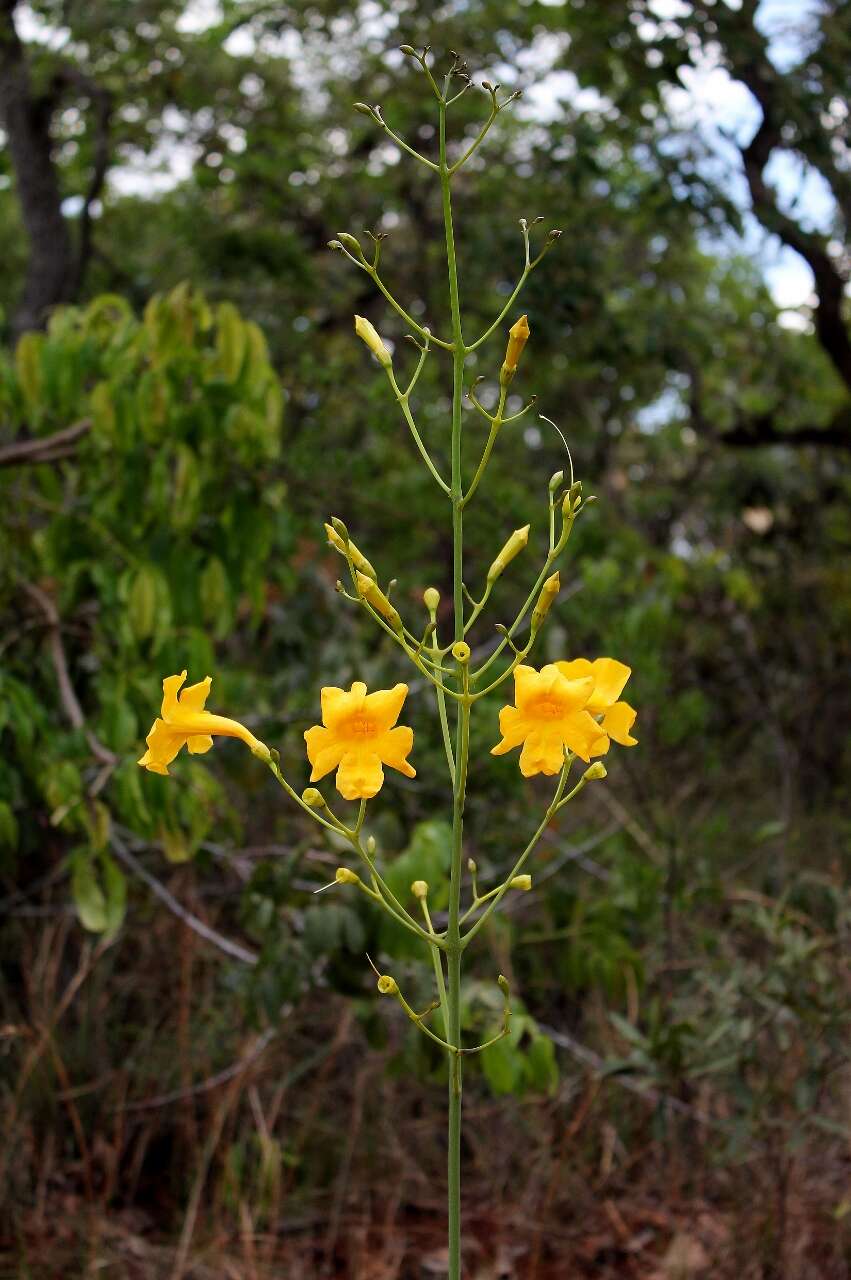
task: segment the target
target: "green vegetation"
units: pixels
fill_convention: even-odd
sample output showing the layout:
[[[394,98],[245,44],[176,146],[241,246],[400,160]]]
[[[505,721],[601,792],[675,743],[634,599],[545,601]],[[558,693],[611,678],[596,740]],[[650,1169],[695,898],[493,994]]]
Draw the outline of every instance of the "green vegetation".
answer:
[[[467,1179],[491,1208],[473,1232],[521,1274],[623,1275],[628,1257],[651,1273],[685,1235],[720,1276],[846,1275],[850,1248],[841,1085],[848,1044],[849,634],[849,337],[841,271],[849,192],[841,153],[850,37],[845,6],[832,0],[786,35],[796,55],[774,61],[753,3],[684,3],[665,21],[652,3],[424,6],[221,3],[208,27],[177,5],[92,3],[0,5],[0,210],[7,264],[0,286],[0,830],[3,888],[2,1076],[4,1242],[22,1275],[87,1274],[99,1255],[127,1271],[135,1239],[148,1274],[246,1274],[366,1274],[368,1254],[404,1272],[442,1238],[441,1053],[376,997],[364,952],[408,956],[393,972],[416,1008],[432,999],[432,976],[404,934],[339,888],[313,898],[341,859],[299,816],[280,810],[273,781],[228,743],[200,762],[181,758],[168,784],[135,767],[165,673],[214,674],[217,699],[299,770],[321,683],[398,680],[393,647],[334,596],[341,561],[325,543],[323,520],[338,514],[396,576],[403,601],[433,580],[452,604],[441,498],[386,399],[386,380],[351,334],[352,313],[368,315],[406,363],[405,329],[327,244],[341,230],[386,233],[381,261],[403,302],[447,331],[440,217],[427,172],[402,164],[352,101],[381,102],[387,124],[432,157],[437,147],[398,41],[462,49],[473,74],[531,87],[547,66],[572,71],[591,96],[535,100],[489,135],[456,190],[459,267],[473,325],[485,328],[522,267],[521,217],[563,234],[522,297],[533,330],[522,373],[542,412],[504,429],[465,531],[470,582],[483,583],[496,544],[530,520],[530,545],[546,549],[546,479],[571,456],[599,502],[577,526],[541,657],[612,653],[630,663],[641,741],[543,842],[532,886],[491,926],[463,994],[462,1025],[471,1039],[500,1021],[495,968],[512,980],[513,1033],[468,1067]],[[414,686],[419,780],[377,800],[372,828],[394,893],[427,879],[434,911],[446,910],[440,729],[429,699]],[[510,869],[505,833],[533,831],[544,795],[490,755],[500,698],[475,727],[464,845],[486,890]],[[709,57],[757,102],[728,176],[718,136],[692,126],[670,95]],[[816,301],[791,324],[770,295],[754,245],[762,227],[814,270]],[[833,211],[823,226],[770,185],[783,154],[819,176]],[[419,384],[423,437],[447,475],[450,407],[428,361]],[[130,186],[126,171],[154,153],[180,159],[172,184]],[[492,408],[505,334],[481,350],[481,401]],[[491,601],[508,623],[526,575],[514,561]],[[487,114],[487,96],[472,89],[456,106],[470,141]],[[487,433],[465,408],[472,457]],[[494,634],[484,622],[469,640],[485,656]],[[35,23],[67,35],[36,41]]]

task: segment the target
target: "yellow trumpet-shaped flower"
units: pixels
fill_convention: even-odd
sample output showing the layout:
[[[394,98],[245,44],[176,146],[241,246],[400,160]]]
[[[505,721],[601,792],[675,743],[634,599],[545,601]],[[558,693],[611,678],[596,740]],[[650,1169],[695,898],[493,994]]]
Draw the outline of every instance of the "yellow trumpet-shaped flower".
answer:
[[[237,721],[205,711],[204,707],[211,685],[211,677],[181,690],[188,674],[185,670],[179,675],[169,676],[163,680],[163,699],[160,718],[156,719],[147,737],[147,750],[137,763],[153,772],[168,776],[168,767],[183,746],[187,746],[190,753],[199,754],[209,751],[213,745],[213,736],[237,737],[248,745],[254,753],[265,759],[269,759],[269,749],[244,726]]]
[[[395,726],[408,692],[408,686],[400,682],[391,689],[367,693],[367,686],[359,681],[353,683],[349,692],[333,686],[321,689],[322,725],[312,727],[304,733],[308,758],[312,766],[310,782],[315,782],[337,768],[336,787],[346,800],[373,798],[384,782],[383,764],[391,767],[409,777],[416,777],[414,768],[406,761],[413,744],[413,731],[407,726]]]
[[[492,754],[502,755],[523,743],[520,759],[520,771],[526,778],[539,773],[550,775],[560,773],[566,748],[588,762],[601,735],[601,728],[586,708],[594,688],[594,678],[567,679],[556,664],[545,665],[540,672],[521,664],[515,670],[515,706],[506,706],[501,710],[499,722],[502,739],[492,750]]]
[[[592,662],[583,657],[569,662],[561,661],[555,664],[566,680],[593,678],[594,686],[586,708],[591,715],[602,716],[600,727],[603,738],[592,751],[592,755],[603,755],[609,750],[609,738],[622,746],[637,746],[637,739],[631,736],[630,732],[638,713],[629,704],[618,699],[631,674],[631,668],[613,658],[598,658]]]

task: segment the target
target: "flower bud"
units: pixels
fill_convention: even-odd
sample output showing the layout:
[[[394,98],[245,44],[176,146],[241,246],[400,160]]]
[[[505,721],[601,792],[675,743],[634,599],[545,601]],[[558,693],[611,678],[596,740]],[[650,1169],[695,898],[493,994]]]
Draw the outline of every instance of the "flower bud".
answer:
[[[601,780],[607,776],[607,771],[603,762],[598,760],[591,764],[582,777],[588,781]]]
[[[504,387],[512,380],[516,371],[519,358],[531,333],[525,313],[509,330],[509,338],[504,361],[500,371],[500,385]]]
[[[386,368],[391,366],[392,360],[389,352],[371,322],[361,316],[355,315],[355,332],[365,343],[376,357],[381,365]]]
[[[493,583],[502,573],[507,566],[527,544],[530,527],[528,524],[520,529],[514,531],[488,570],[487,579],[488,583]]]
[[[475,875],[477,871],[477,865],[475,861],[472,857],[469,857],[467,861],[467,866],[468,870],[471,875]]]
[[[423,601],[429,612],[433,614],[437,611],[440,601],[440,593],[435,587],[429,587],[424,592],[423,597]]]
[[[391,975],[380,975],[378,981],[377,985],[380,993],[384,995],[393,995],[398,994],[399,989],[396,981]]]
[[[399,48],[401,52],[408,56],[417,57],[416,52],[413,47],[407,44],[402,44]]]
[[[576,481],[569,488],[567,498],[569,501],[569,509],[572,510],[580,504],[582,492],[582,485],[581,481]]]
[[[462,665],[466,665],[469,661],[471,654],[470,646],[465,641],[459,641],[452,645],[451,653],[454,659]]]
[[[373,108],[362,102],[355,102],[352,107],[360,113],[374,118]]]
[[[331,524],[325,523],[325,528],[329,545],[345,557],[350,558],[356,570],[360,570],[365,575],[373,579],[377,577],[375,570],[371,564],[348,536],[342,521],[336,521]],[[344,537],[338,531],[337,526],[344,531]]]
[[[562,484],[564,477],[564,470],[559,470],[551,476],[548,486],[550,493],[554,493]]]
[[[426,899],[428,892],[428,883],[422,880],[415,880],[411,886],[411,891],[414,897],[420,900]]]
[[[399,613],[380,589],[375,581],[360,571],[356,571],[357,588],[360,595],[370,606],[386,620],[393,630],[400,634],[403,630],[403,625]]]
[[[335,873],[335,881],[340,884],[358,884],[361,878],[353,871],[346,867],[338,867]]]
[[[356,237],[348,233],[342,232],[342,233],[337,232],[337,238],[350,253],[360,261],[366,262],[361,245]]]
[[[560,590],[560,580],[558,570],[545,581],[532,615],[531,624],[531,630],[534,635],[543,623],[552,605]]]
[[[504,975],[500,974],[497,980],[498,985],[506,998],[509,996],[509,986],[508,981]]]
[[[319,791],[314,787],[307,787],[302,793],[301,799],[308,807],[316,809],[326,807],[326,801]]]
[[[372,856],[376,853],[376,841],[374,836],[370,834],[367,838],[365,845],[367,853]]]
[[[516,890],[525,891],[531,890],[532,884],[532,877],[528,874],[523,874],[513,877],[508,886]]]

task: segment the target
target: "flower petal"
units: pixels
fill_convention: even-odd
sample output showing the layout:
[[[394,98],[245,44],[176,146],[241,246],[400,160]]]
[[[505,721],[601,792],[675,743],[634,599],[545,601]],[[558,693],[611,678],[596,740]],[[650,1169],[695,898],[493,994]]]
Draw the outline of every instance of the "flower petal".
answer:
[[[208,735],[199,735],[195,734],[188,738],[187,743],[188,751],[192,754],[202,754],[208,752],[213,746],[213,738]]]
[[[596,713],[611,707],[618,699],[631,674],[631,668],[625,664],[610,658],[598,658],[593,662],[594,691],[589,701],[589,710]]]
[[[520,769],[523,777],[530,777],[540,773],[551,776],[560,772],[564,758],[564,753],[561,738],[557,730],[536,730],[529,734],[524,744],[520,757]]]
[[[522,664],[516,667],[514,672],[515,688],[515,703],[517,708],[521,708],[532,698],[540,692],[540,674],[530,666]]]
[[[568,680],[574,680],[587,677],[593,675],[593,670],[592,663],[586,658],[580,658],[569,661],[559,661],[555,664],[558,668],[561,674]]]
[[[491,749],[491,754],[501,755],[518,746],[534,727],[521,710],[512,706],[506,706],[501,709],[499,717],[499,723],[502,740]]]
[[[399,726],[389,730],[380,737],[375,744],[377,750],[383,763],[395,769],[409,777],[416,777],[416,771],[408,762],[406,758],[412,749],[414,736],[412,729],[406,726]]]
[[[162,719],[167,722],[179,714],[178,693],[187,678],[187,671],[185,670],[180,674],[164,678],[162,683],[163,689],[163,698],[161,712]]]
[[[138,761],[140,765],[153,772],[168,775],[168,765],[176,756],[181,748],[187,740],[187,735],[174,729],[161,719],[156,719],[146,739],[147,750]]]
[[[179,695],[178,702],[180,710],[187,710],[191,712],[198,712],[203,711],[207,697],[209,693],[211,684],[211,677],[207,676],[203,681],[186,688]]]
[[[363,709],[365,714],[374,720],[378,732],[382,733],[392,728],[396,723],[408,692],[408,686],[403,683],[399,683],[389,690],[379,690],[367,695],[364,699]]]
[[[551,681],[551,696],[558,699],[566,714],[582,708],[589,704],[589,699],[593,696],[594,688],[593,678],[589,676],[569,680],[565,678],[561,671],[553,663],[554,677],[548,677]]]
[[[338,766],[346,750],[346,743],[338,738],[333,732],[322,726],[314,726],[305,732],[305,737],[308,759],[313,767],[310,780],[315,783]]]
[[[638,713],[627,702],[617,702],[606,712],[601,725],[602,730],[616,742],[624,746],[630,746],[637,745],[637,739],[631,736],[630,731]]]
[[[333,730],[339,723],[349,712],[351,695],[339,687],[324,687],[321,691],[321,698],[322,720],[324,725]]]
[[[600,727],[591,715],[586,710],[579,710],[571,713],[563,719],[560,723],[564,744],[583,760],[588,763],[593,752],[602,737]],[[596,754],[603,754],[601,750]]]
[[[373,798],[383,785],[384,776],[380,758],[375,752],[362,749],[354,749],[346,752],[343,756],[336,777],[336,786],[341,795],[348,800]]]

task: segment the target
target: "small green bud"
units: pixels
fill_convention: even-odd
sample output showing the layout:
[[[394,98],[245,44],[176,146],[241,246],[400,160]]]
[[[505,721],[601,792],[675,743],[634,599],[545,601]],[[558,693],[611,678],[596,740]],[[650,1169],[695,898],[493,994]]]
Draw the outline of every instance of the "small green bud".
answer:
[[[404,45],[399,46],[400,51],[407,56],[418,57],[417,53],[413,47],[407,44],[402,44]]]
[[[509,985],[508,981],[504,975],[500,974],[497,980],[498,985],[505,996],[507,998],[509,994]]]
[[[375,854],[376,850],[376,841],[374,836],[370,834],[367,838],[365,845],[367,853],[371,856]]]
[[[426,899],[428,892],[428,883],[422,880],[415,880],[411,886],[411,891],[414,897],[420,900]]]
[[[319,791],[314,787],[307,787],[302,793],[302,800],[308,807],[317,809],[326,807],[326,801]]]
[[[352,107],[360,113],[374,118],[374,113],[372,108],[366,104],[361,102],[355,102]]]
[[[349,252],[360,260],[366,262],[361,245],[357,238],[348,233],[337,233],[337,238]]]
[[[576,481],[570,487],[568,491],[567,498],[570,510],[574,510],[578,506],[581,501],[582,491],[582,485],[581,481]]]
[[[451,652],[456,661],[465,666],[469,662],[471,654],[470,646],[465,641],[459,641],[452,645]]]
[[[384,995],[393,995],[398,994],[399,989],[396,981],[391,975],[381,975],[378,980],[377,986],[380,993]]]
[[[348,868],[344,867],[338,867],[335,873],[335,881],[340,884],[347,884],[351,885],[360,883],[360,878],[355,872]]]
[[[591,764],[584,774],[584,778],[589,781],[604,779],[607,775],[607,771],[603,762],[598,760]]]
[[[532,884],[532,877],[528,874],[522,874],[514,877],[509,883],[509,887],[521,891],[527,891],[531,890]]]
[[[429,587],[424,591],[423,600],[426,607],[430,613],[435,613],[439,605],[441,597],[439,591],[433,587]]]
[[[468,870],[471,875],[475,875],[477,871],[477,865],[474,859],[471,856],[467,861],[467,866]]]
[[[564,479],[564,470],[559,470],[551,476],[548,486],[550,493],[554,493],[561,485]]]

